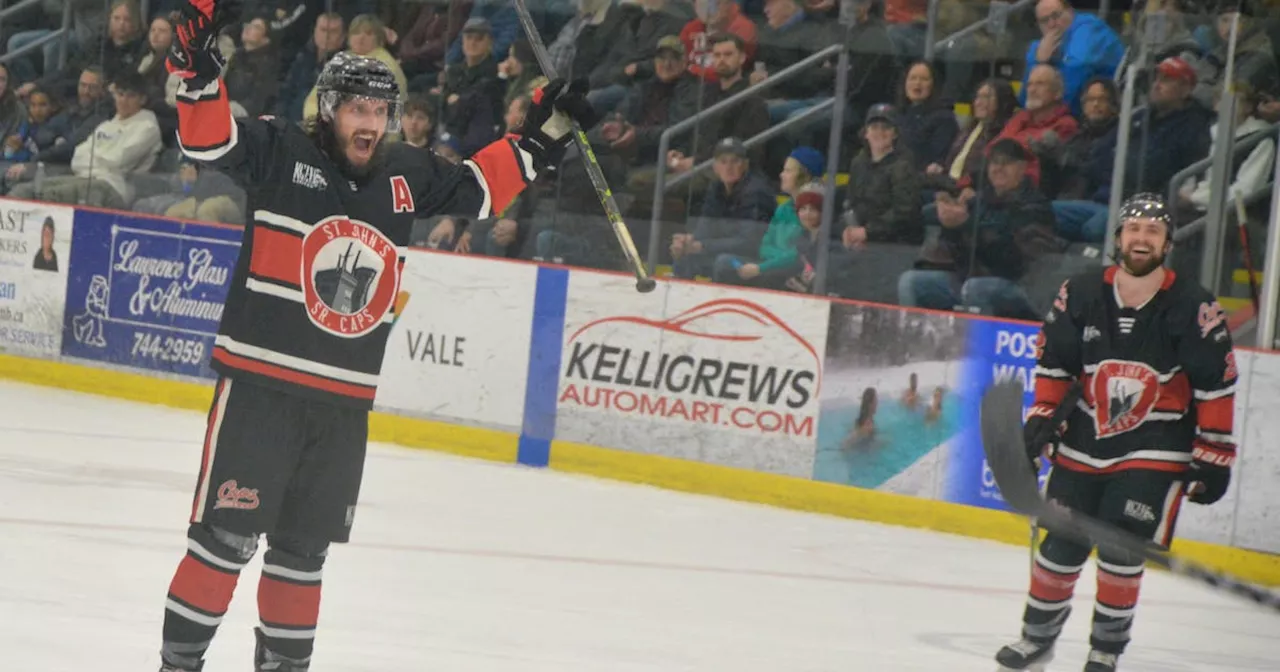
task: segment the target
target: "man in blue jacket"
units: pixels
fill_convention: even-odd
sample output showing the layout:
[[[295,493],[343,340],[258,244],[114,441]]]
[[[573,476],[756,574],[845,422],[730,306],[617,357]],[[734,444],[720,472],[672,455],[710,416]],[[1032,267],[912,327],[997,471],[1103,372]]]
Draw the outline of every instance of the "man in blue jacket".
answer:
[[[1050,64],[1061,72],[1064,82],[1064,101],[1069,104],[1073,115],[1079,116],[1081,112],[1081,94],[1085,83],[1097,76],[1113,77],[1125,53],[1125,46],[1120,36],[1098,17],[1090,14],[1077,14],[1067,0],[1039,0],[1036,7],[1036,19],[1042,34],[1042,39],[1032,42],[1027,51],[1025,73],[1029,74],[1037,64]],[[1025,74],[1021,96],[1025,97],[1026,83]]]
[[[690,280],[698,275],[712,276],[713,263],[718,255],[727,254],[751,257],[757,253],[762,238],[777,205],[776,192],[762,174],[751,170],[746,148],[739,139],[731,137],[721,140],[715,147],[713,168],[716,178],[711,184],[705,198],[700,217],[692,234],[674,234],[671,248],[674,276]]]

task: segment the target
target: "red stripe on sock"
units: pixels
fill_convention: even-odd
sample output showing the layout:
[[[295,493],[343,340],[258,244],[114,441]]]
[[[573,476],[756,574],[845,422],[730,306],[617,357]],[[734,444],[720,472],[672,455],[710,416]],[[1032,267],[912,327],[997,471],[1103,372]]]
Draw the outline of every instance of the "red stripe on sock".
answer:
[[[213,615],[221,615],[225,613],[233,595],[239,577],[239,573],[232,573],[212,568],[188,554],[180,563],[169,587],[169,595],[191,606]]]
[[[1134,576],[1118,576],[1099,567],[1097,574],[1097,600],[1108,606],[1121,609],[1133,607],[1137,604],[1141,582],[1141,574]]]
[[[319,584],[305,586],[282,582],[264,573],[258,583],[258,596],[259,616],[263,622],[288,626],[315,627],[317,622],[320,602],[321,588]]]
[[[1030,591],[1031,596],[1039,601],[1054,602],[1070,599],[1073,594],[1075,585],[1080,573],[1060,574],[1047,569],[1037,564],[1033,569]]]

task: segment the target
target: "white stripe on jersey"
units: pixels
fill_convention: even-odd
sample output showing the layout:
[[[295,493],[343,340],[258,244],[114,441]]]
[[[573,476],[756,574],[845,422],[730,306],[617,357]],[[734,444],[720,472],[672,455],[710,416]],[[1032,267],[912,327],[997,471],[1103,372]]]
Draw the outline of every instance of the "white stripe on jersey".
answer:
[[[289,230],[304,236],[312,230],[312,226],[294,218],[269,211],[260,209],[254,211],[254,220],[279,228]]]
[[[470,168],[474,174],[482,192],[483,198],[478,217],[480,219],[485,219],[491,217],[492,205],[492,201],[489,188],[485,177],[477,164],[468,159],[463,162],[466,166]]]
[[[1158,379],[1161,384],[1168,384],[1182,369],[1181,365],[1175,365],[1166,373],[1158,373]],[[1093,364],[1087,364],[1083,367],[1085,374],[1093,375],[1097,371],[1099,364],[1095,363]],[[1119,362],[1123,363],[1124,360],[1113,360],[1103,360],[1109,362]],[[1139,365],[1148,366],[1144,363],[1138,362]]]
[[[1218,390],[1208,391],[1204,391],[1197,389],[1192,391],[1194,398],[1199,401],[1206,401],[1216,399],[1230,395],[1234,393],[1234,384]]]
[[[246,289],[254,292],[273,296],[301,304],[305,304],[305,296],[301,290],[286,287],[272,283],[258,280],[254,278],[247,278],[245,284]]]
[[[241,343],[223,334],[218,334],[215,339],[215,345],[222,347],[230,353],[345,382],[368,386],[377,386],[379,379],[378,375],[364,373],[316,362],[255,346]]]
[[[180,135],[178,141],[178,145],[181,152],[192,159],[199,161],[214,161],[226,155],[238,142],[238,124],[231,118],[229,138],[226,143],[216,148],[205,150],[192,150],[182,145]]]
[[[1132,451],[1120,457],[1107,459],[1096,458],[1063,444],[1058,444],[1057,453],[1076,462],[1097,469],[1104,469],[1125,462],[1137,460],[1146,460],[1164,462],[1189,464],[1192,460],[1191,453],[1187,452],[1155,450],[1140,450]]]

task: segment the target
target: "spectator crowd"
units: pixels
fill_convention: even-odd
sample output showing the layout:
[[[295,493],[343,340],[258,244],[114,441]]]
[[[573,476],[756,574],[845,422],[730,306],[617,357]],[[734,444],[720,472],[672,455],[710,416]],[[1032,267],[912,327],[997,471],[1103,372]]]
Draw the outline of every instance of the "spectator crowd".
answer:
[[[1206,162],[1217,142],[1239,143],[1230,166],[1229,193],[1258,211],[1268,207],[1280,114],[1280,1],[1146,0],[1124,15],[1102,16],[1064,0],[1039,0],[1022,13],[986,0],[937,0],[936,48],[925,49],[929,0],[530,0],[535,23],[557,74],[586,80],[601,120],[587,135],[641,250],[656,235],[661,263],[679,278],[812,293],[823,257],[825,293],[851,298],[1034,319],[1071,261],[1104,242],[1113,188],[1172,194],[1183,225],[1203,218],[1211,202]],[[238,185],[183,158],[177,146],[176,81],[163,66],[182,0],[49,0],[8,18],[0,29],[7,55],[0,62],[0,129],[5,139],[0,191],[14,197],[115,208],[188,219],[242,223],[244,196]],[[249,0],[240,22],[220,35],[228,94],[236,116],[273,115],[301,123],[317,114],[315,79],[328,59],[343,50],[377,59],[389,65],[405,96],[403,128],[393,141],[414,144],[456,162],[521,125],[533,91],[546,81],[510,0]],[[617,269],[621,259],[580,159],[573,153],[495,218],[478,222],[455,216],[420,222],[417,243],[456,252]],[[821,218],[828,195],[820,184],[832,164],[842,176],[826,238]],[[827,157],[833,107],[842,106],[844,124],[834,157]],[[838,44],[849,50],[844,99],[836,101]],[[1120,120],[1120,94],[1132,76],[1137,97],[1132,116]],[[1222,96],[1234,97],[1234,118],[1217,118]],[[1117,150],[1125,126],[1131,139],[1122,161]],[[68,3],[66,33],[49,39],[60,26]],[[1238,25],[1234,54],[1227,53],[1233,25]]]

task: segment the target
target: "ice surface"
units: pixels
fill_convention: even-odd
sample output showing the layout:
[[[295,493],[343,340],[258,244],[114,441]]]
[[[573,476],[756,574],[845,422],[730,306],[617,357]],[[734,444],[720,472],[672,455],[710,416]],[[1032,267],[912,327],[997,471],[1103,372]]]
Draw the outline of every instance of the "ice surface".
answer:
[[[1028,562],[1026,549],[945,535],[806,514],[377,445],[371,450],[351,544],[335,548],[328,563],[314,671],[538,672],[923,670],[990,671],[993,652],[1017,633]],[[18,672],[149,672],[155,670],[164,594],[181,554],[203,430],[204,415],[0,382],[0,669]],[[1280,670],[1280,619],[1171,576],[1150,573],[1144,585],[1134,644],[1122,662],[1125,672]],[[258,562],[244,573],[237,597],[209,656],[208,672],[249,671]],[[1093,577],[1088,569],[1054,671],[1082,668]]]

